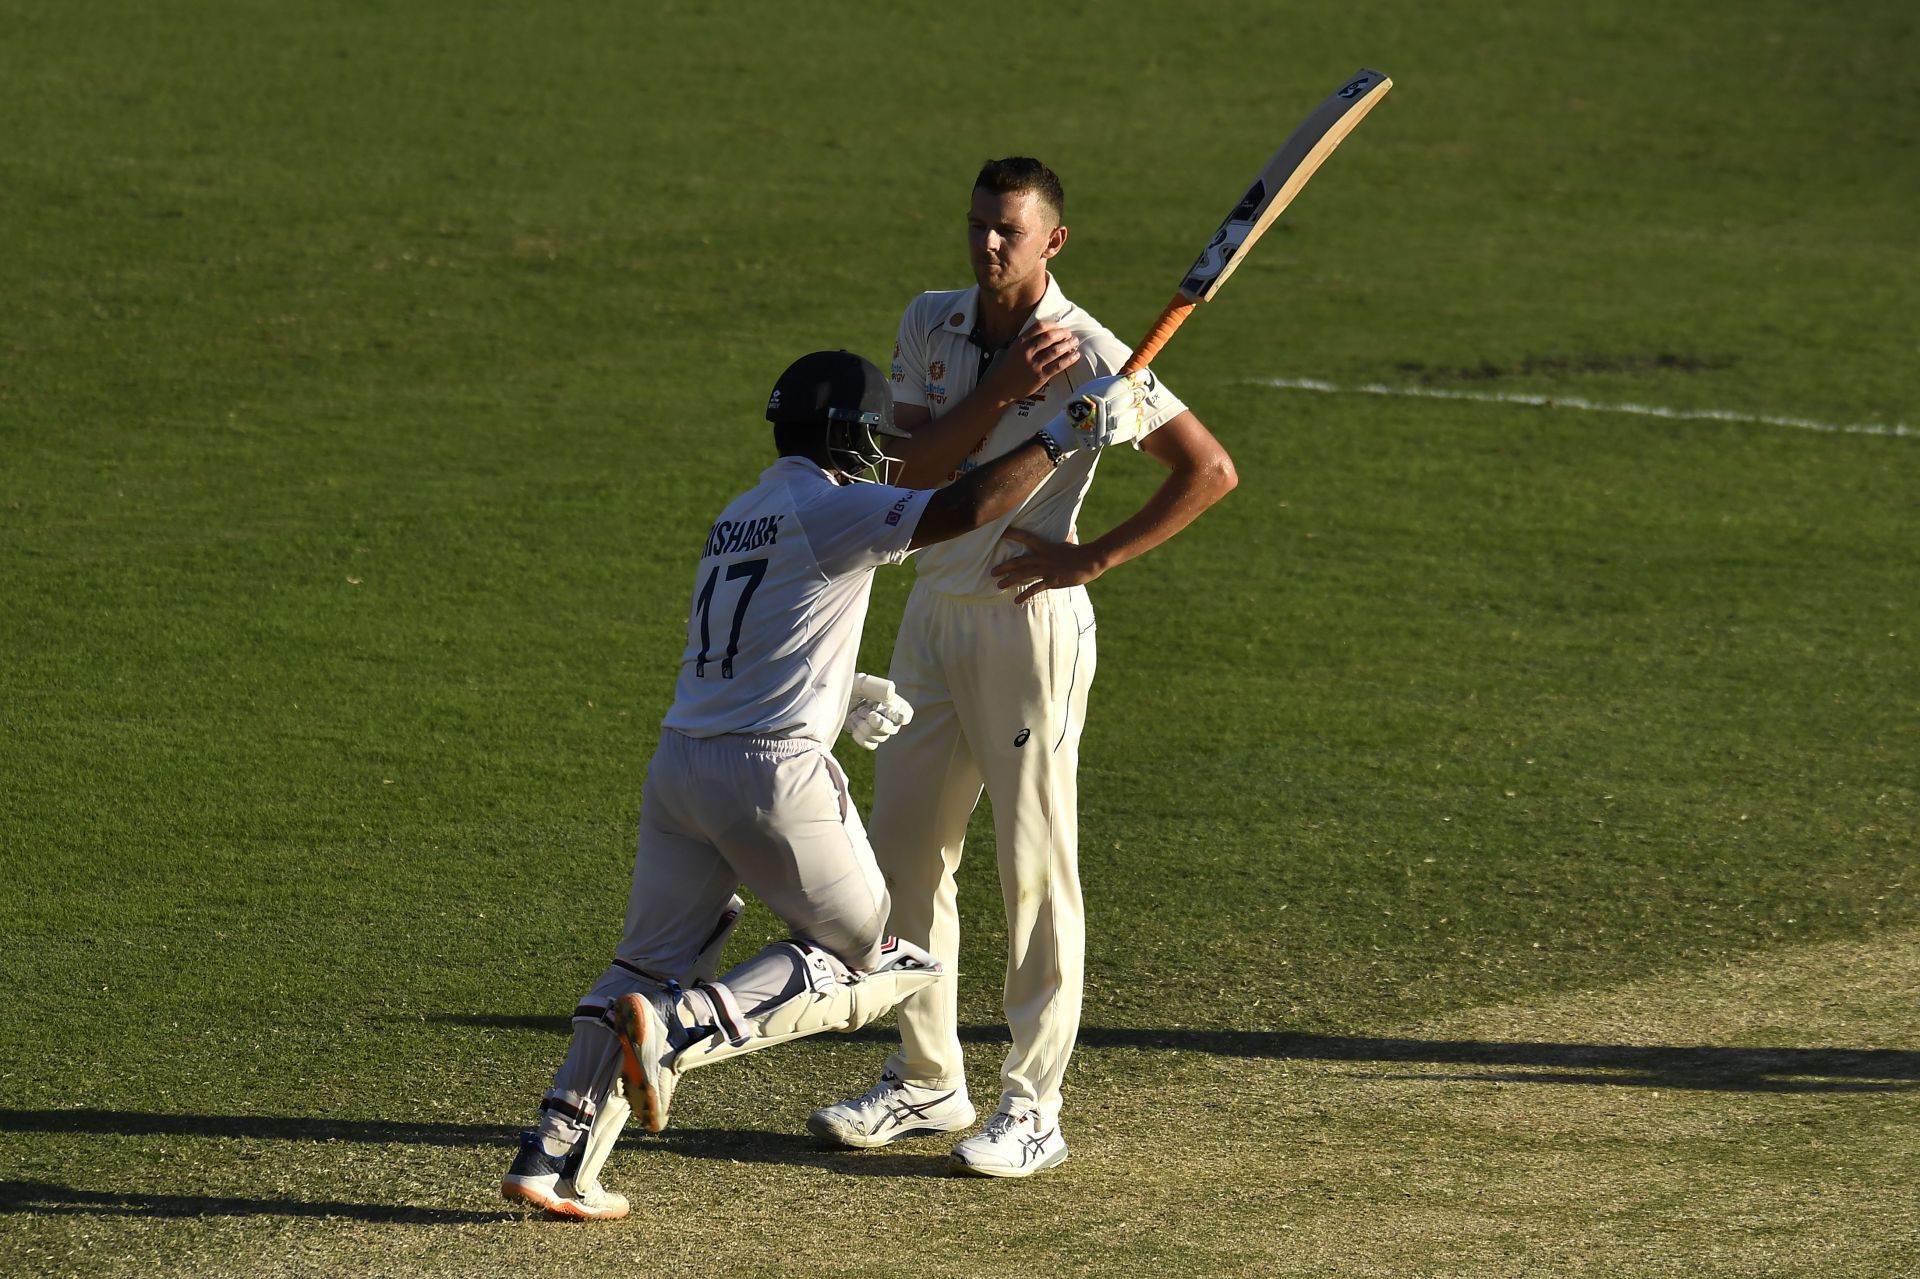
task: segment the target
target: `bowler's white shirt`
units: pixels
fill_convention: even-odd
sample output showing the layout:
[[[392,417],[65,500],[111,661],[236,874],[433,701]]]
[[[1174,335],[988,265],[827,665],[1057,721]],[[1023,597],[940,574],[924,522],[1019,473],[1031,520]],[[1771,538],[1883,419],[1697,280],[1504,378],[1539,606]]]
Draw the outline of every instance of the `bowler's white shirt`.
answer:
[[[697,572],[675,701],[663,725],[695,738],[733,734],[808,739],[830,748],[845,719],[875,567],[901,563],[932,491],[862,483],[836,484],[824,469],[804,458],[785,456],[764,470],[756,486],[733,500],[709,530]]]
[[[1100,454],[1084,450],[1071,455],[1011,514],[972,532],[922,550],[916,560],[918,582],[946,594],[981,598],[1000,594],[991,568],[1025,551],[1019,544],[1001,540],[1006,528],[1016,527],[1052,541],[1072,541],[1077,517]],[[899,328],[889,374],[894,401],[923,406],[936,419],[975,388],[982,373],[981,349],[970,340],[977,318],[979,289],[975,287],[956,291],[923,293],[907,306]],[[1046,292],[1022,331],[1043,320],[1070,330],[1080,342],[1079,361],[1052,379],[1037,397],[1012,405],[950,479],[1006,453],[1027,440],[1065,407],[1075,390],[1088,381],[1119,371],[1131,349],[1080,307],[1067,300],[1050,274]],[[1161,383],[1147,397],[1144,435],[1186,410],[1186,406]]]

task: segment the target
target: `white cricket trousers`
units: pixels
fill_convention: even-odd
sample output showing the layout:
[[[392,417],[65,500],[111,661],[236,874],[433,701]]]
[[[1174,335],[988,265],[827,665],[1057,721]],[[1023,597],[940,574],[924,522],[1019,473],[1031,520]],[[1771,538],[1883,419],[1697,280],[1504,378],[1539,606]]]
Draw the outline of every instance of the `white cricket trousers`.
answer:
[[[817,943],[857,970],[872,967],[877,960],[888,908],[887,894],[841,766],[816,742],[730,735],[698,739],[664,729],[644,783],[637,854],[619,959],[663,979],[685,983],[736,888],[743,882],[792,930],[793,936]]]
[[[955,877],[970,816],[984,787],[991,800],[1008,937],[1004,1005],[1013,1043],[1001,1070],[1001,1106],[1038,1109],[1049,1122],[1058,1116],[1061,1084],[1077,1033],[1084,983],[1085,923],[1077,860],[1077,757],[1095,659],[1094,616],[1084,586],[1048,591],[1016,606],[1010,594],[984,598],[946,596],[917,583],[906,606],[889,675],[915,710],[911,722],[877,751],[871,840],[893,902],[888,931],[928,949],[950,970],[958,970],[960,928]],[[942,1089],[966,1084],[957,1023],[957,982],[941,982],[903,1001],[898,1016],[902,1045],[886,1065],[906,1082]]]

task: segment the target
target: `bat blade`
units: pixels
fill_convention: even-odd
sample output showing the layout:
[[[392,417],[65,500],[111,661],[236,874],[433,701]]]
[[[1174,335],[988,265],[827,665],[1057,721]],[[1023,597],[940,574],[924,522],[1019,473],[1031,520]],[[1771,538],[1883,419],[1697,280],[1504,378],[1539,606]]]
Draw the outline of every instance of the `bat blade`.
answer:
[[[1244,258],[1247,250],[1264,234],[1331,153],[1392,86],[1392,80],[1378,71],[1363,69],[1319,105],[1280,146],[1205,247],[1181,283],[1180,292],[1194,302],[1210,301]]]
[[[1383,73],[1364,67],[1319,105],[1280,146],[1208,242],[1182,280],[1178,290],[1121,370],[1130,373],[1147,366],[1196,305],[1213,298],[1250,250],[1344,138],[1390,89],[1393,81]]]

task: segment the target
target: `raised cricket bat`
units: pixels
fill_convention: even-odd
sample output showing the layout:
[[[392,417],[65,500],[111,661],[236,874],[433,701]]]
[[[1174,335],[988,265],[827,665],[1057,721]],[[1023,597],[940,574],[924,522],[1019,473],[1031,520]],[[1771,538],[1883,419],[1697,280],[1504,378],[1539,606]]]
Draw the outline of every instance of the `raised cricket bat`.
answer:
[[[1120,371],[1130,374],[1148,365],[1197,304],[1212,299],[1242,260],[1341,141],[1389,90],[1393,82],[1381,72],[1363,68],[1316,108],[1279,147],[1210,240],[1181,283],[1179,289]]]

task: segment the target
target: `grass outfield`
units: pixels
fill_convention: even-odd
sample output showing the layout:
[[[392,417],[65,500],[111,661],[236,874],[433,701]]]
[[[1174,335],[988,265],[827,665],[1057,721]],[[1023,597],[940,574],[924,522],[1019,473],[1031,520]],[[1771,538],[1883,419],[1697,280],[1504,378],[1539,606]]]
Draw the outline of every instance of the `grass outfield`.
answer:
[[[1280,1275],[1894,1275],[1920,1251],[1909,1164],[1919,1136],[1920,439],[1739,421],[1780,417],[1890,432],[1916,426],[1915,20],[1893,5],[1366,5],[1275,19],[1267,6],[981,5],[934,14],[785,6],[163,3],[0,8],[0,874],[0,1275],[745,1273],[1094,1274],[1145,1266]],[[1154,315],[1203,235],[1287,128],[1362,62],[1397,85],[1157,366],[1235,453],[1241,488],[1180,539],[1095,584],[1102,648],[1081,777],[1091,974],[1065,1116],[1074,1158],[1032,1184],[949,1179],[940,1145],[833,1156],[801,1138],[805,1110],[870,1082],[886,1037],[805,1042],[691,1080],[661,1138],[629,1139],[608,1170],[639,1211],[605,1230],[529,1221],[496,1200],[498,1174],[564,1046],[564,1017],[617,938],[642,768],[671,687],[697,531],[766,460],[760,397],[792,355],[840,344],[880,357],[913,290],[966,283],[960,211],[981,158],[1033,150],[1061,169],[1070,197],[1063,285],[1129,339]],[[1001,929],[986,821],[963,869],[963,1016],[976,1095],[995,1095]],[[1268,377],[1727,412],[1712,420],[1275,388]],[[1105,464],[1082,526],[1106,528],[1150,490],[1154,469],[1124,455]],[[910,573],[881,577],[863,656],[883,666]],[[771,935],[756,907],[737,946]]]

